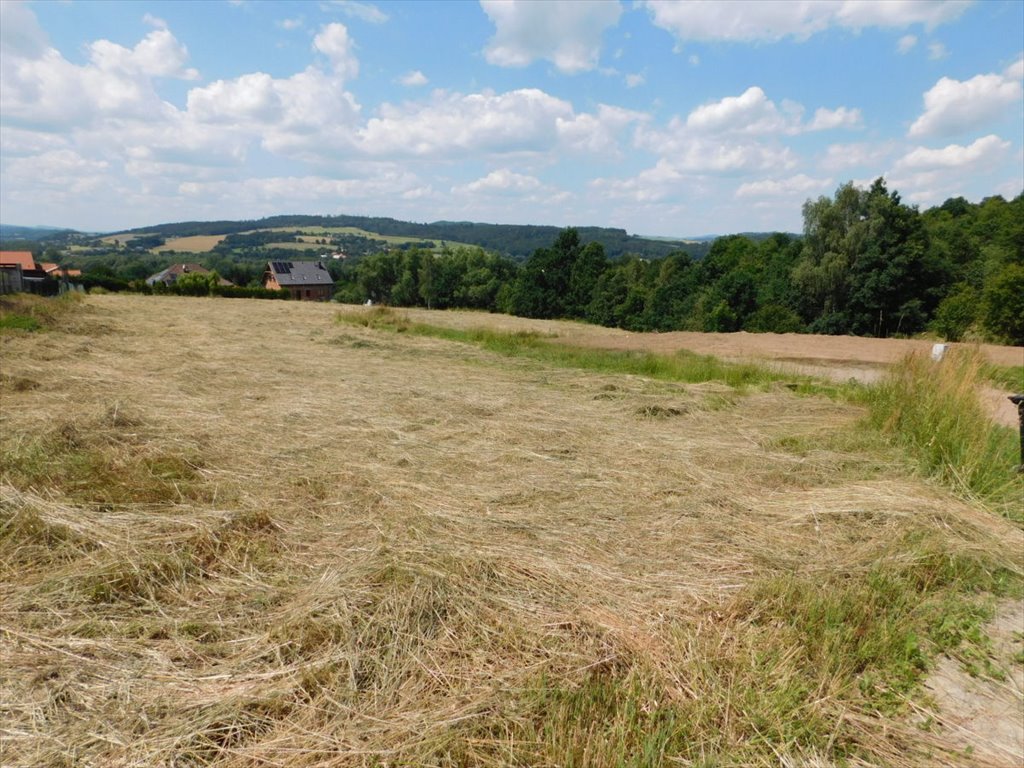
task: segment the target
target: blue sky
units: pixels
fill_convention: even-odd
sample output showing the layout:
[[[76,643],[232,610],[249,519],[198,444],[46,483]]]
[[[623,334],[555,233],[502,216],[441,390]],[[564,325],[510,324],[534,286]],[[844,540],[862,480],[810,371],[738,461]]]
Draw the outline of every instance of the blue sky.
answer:
[[[637,234],[670,236],[801,228],[801,205],[851,180],[865,185],[880,175],[908,201],[927,208],[950,197],[1016,196],[1024,187],[1024,53],[1024,2],[1017,0],[754,2],[505,2],[220,2],[25,2],[2,0],[0,12],[0,222],[11,224],[53,224],[101,232],[177,220],[253,218],[282,213],[381,215],[416,221],[469,220],[482,222],[617,226]]]

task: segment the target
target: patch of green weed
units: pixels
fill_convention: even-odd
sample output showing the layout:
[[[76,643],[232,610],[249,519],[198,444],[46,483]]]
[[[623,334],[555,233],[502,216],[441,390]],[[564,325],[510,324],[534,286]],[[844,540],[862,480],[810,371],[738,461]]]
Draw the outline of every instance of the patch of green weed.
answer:
[[[981,371],[984,378],[993,384],[1010,392],[1019,393],[1024,393],[1024,366],[1001,366],[991,363],[983,364]]]
[[[0,329],[7,330],[18,330],[30,332],[38,331],[42,327],[40,322],[34,318],[22,315],[10,313],[0,314]]]

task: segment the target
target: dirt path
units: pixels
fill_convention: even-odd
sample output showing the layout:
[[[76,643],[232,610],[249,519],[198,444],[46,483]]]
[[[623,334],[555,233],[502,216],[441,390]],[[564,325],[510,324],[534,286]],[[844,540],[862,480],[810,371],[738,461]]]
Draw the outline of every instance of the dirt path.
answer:
[[[403,310],[415,321],[456,328],[484,327],[504,331],[530,330],[554,335],[568,343],[602,349],[645,351],[668,354],[682,350],[711,355],[730,361],[768,361],[784,370],[841,381],[852,379],[866,383],[879,380],[887,366],[914,352],[930,352],[933,342],[923,340],[889,339],[801,334],[703,333],[691,332],[639,333],[567,321],[547,321],[476,312],[455,311]],[[981,394],[983,403],[996,422],[1012,427],[1018,424],[1017,410],[1007,398],[1010,392],[988,386]],[[993,363],[1003,366],[1024,366],[1024,348],[986,344],[980,345],[952,344],[953,348],[975,347]]]

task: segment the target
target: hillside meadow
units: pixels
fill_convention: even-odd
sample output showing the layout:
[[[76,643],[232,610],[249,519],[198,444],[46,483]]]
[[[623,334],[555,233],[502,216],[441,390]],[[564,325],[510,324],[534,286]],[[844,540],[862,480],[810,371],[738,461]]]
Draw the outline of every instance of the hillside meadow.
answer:
[[[446,331],[431,316],[323,304],[108,294],[56,304],[3,307],[11,321],[0,334],[0,456],[0,748],[5,766],[778,766],[998,766],[1019,764],[1012,724],[1024,715],[1017,687],[1024,656],[1020,633],[1000,639],[991,622],[1018,608],[1024,595],[1024,531],[1013,513],[1021,481],[995,466],[980,479],[923,465],[917,447],[893,437],[893,419],[872,422],[876,405],[922,377],[910,364],[883,391],[826,383],[781,370],[685,355],[603,357],[577,347],[548,348],[557,327]],[[1010,702],[980,729],[941,696],[932,679],[943,665]],[[980,440],[1001,461],[1014,454],[1016,436],[1008,430]]]

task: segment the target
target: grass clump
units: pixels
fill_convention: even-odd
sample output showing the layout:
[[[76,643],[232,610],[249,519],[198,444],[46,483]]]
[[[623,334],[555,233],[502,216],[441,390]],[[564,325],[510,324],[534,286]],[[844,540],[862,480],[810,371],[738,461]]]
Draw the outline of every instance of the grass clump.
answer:
[[[78,585],[79,590],[91,603],[112,603],[122,601],[156,601],[164,590],[178,588],[186,581],[199,573],[194,562],[180,551],[148,553],[116,560],[83,575]]]
[[[983,377],[996,386],[1015,393],[1024,393],[1024,366],[1002,366],[986,362],[982,367]]]
[[[155,430],[122,409],[114,407],[98,418],[74,417],[62,420],[46,432],[28,439],[0,440],[0,456],[3,460],[3,478],[14,486],[25,488],[58,488],[74,500],[106,503],[155,502],[200,497],[204,493],[199,472],[203,461],[196,450],[167,442]]]
[[[911,355],[894,366],[887,378],[875,386],[862,390],[861,396],[869,409],[869,424],[908,451],[924,473],[937,478],[963,495],[989,501],[1017,523],[1024,523],[1024,511],[1020,502],[1024,484],[1012,470],[1019,463],[1017,435],[1009,428],[992,423],[982,408],[977,396],[979,385],[984,379],[984,363],[979,354],[971,351],[955,351],[938,364],[921,354]]]
[[[17,330],[31,332],[37,331],[42,327],[38,320],[32,317],[11,313],[4,313],[0,318],[0,329],[7,330]]]
[[[957,657],[975,674],[981,669],[991,676],[997,676],[989,658],[990,644],[983,625],[993,617],[991,597],[1021,596],[1023,583],[1020,574],[978,555],[950,551],[919,536],[910,536],[860,577],[833,575],[824,580],[800,575],[786,575],[754,585],[739,601],[740,612],[748,611],[754,624],[784,628],[775,643],[789,644],[811,687],[830,680],[844,698],[892,716],[899,713],[929,667],[929,659],[939,653]]]
[[[74,293],[69,293],[59,297],[44,297],[21,293],[0,296],[0,331],[19,331],[32,332],[59,327],[68,314],[80,306],[82,301],[82,295]]]

